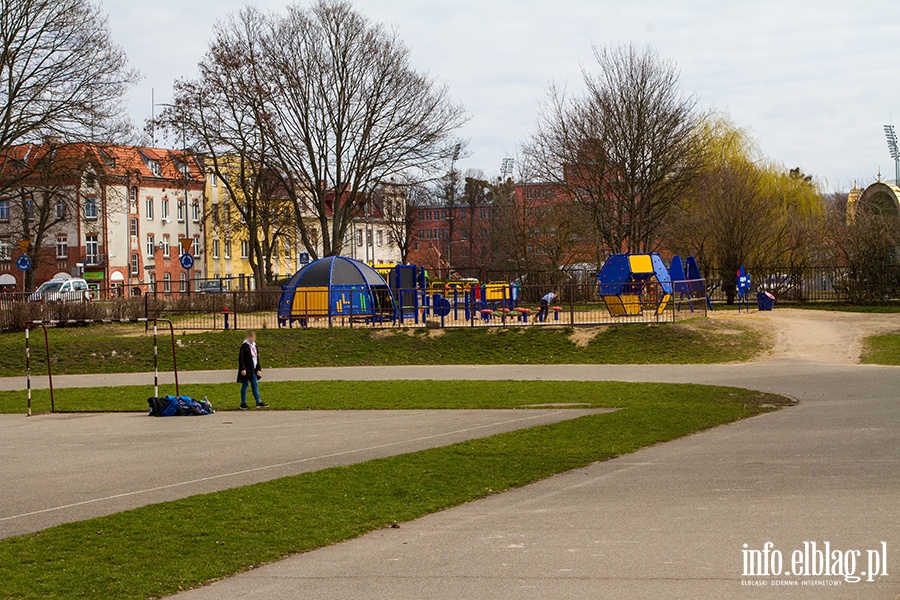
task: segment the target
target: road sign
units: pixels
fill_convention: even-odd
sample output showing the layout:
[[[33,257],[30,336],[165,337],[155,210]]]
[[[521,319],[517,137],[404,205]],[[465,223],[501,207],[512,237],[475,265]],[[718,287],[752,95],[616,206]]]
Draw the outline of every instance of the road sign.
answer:
[[[17,244],[22,253],[27,253],[28,249],[30,248],[31,242],[28,240],[21,240],[17,242]]]
[[[194,265],[194,259],[192,255],[188,253],[180,255],[179,261],[180,265],[186,270],[190,270]]]
[[[25,254],[21,254],[15,261],[17,268],[22,271],[26,271],[30,269],[32,265],[32,262],[29,256]]]
[[[182,250],[182,254],[189,254],[190,251],[193,245],[193,238],[182,238],[179,240]]]
[[[145,271],[154,271],[155,269],[155,265],[145,265],[144,268]]]
[[[302,264],[306,264],[310,262],[310,257],[309,253],[298,253],[298,262]]]

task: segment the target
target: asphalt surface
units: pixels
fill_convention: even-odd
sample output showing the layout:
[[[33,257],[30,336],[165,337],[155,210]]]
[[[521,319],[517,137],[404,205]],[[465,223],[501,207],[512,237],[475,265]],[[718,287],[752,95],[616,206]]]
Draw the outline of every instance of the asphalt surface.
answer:
[[[63,414],[34,416],[0,414],[0,538],[37,531],[56,524],[95,517],[144,505],[258,482],[333,466],[354,463],[592,414],[604,410],[534,409],[530,410],[275,411],[225,412],[203,417],[151,418],[141,414]]]
[[[610,598],[900,598],[900,405],[898,401],[900,368],[782,361],[743,365],[423,367],[376,369],[306,370],[290,374],[298,378],[559,379],[683,382],[732,385],[782,393],[801,401],[798,406],[701,433],[572,472],[337,545],[300,555],[180,595],[189,600],[221,598],[311,599]],[[856,572],[864,571],[866,552],[887,544],[887,576],[852,584],[839,577],[743,577],[742,548],[761,549],[769,540],[783,553],[785,566],[805,541],[830,542],[833,549],[862,551]]]

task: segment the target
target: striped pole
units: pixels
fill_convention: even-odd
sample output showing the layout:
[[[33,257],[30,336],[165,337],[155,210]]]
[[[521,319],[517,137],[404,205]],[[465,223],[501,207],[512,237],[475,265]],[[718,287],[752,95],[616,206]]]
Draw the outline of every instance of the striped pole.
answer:
[[[153,348],[154,368],[154,397],[158,397],[158,361],[157,328],[157,324],[154,320],[153,330],[154,350]]]
[[[26,376],[27,398],[27,415],[32,416],[32,392],[31,388],[30,365],[30,329],[26,326],[25,333],[25,343],[26,365]]]

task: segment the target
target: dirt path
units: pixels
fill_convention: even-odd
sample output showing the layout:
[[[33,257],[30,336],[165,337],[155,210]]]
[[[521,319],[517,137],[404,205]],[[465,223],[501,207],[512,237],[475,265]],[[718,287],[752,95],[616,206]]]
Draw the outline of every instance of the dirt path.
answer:
[[[771,312],[736,313],[732,311],[711,313],[711,317],[718,322],[725,323],[732,322],[745,324],[772,338],[772,350],[760,356],[758,360],[785,360],[808,361],[835,364],[859,364],[865,338],[876,334],[900,331],[900,314],[875,314],[781,308]]]

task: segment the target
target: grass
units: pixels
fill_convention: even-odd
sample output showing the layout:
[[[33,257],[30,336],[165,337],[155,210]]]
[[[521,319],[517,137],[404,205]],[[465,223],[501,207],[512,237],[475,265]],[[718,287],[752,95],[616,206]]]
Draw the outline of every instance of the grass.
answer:
[[[366,329],[265,330],[257,333],[264,367],[295,367],[430,364],[541,364],[710,363],[748,360],[763,349],[764,341],[760,335],[742,326],[692,320],[674,324],[618,325],[595,328],[597,335],[582,347],[573,342],[573,329],[546,327],[510,328],[376,330]],[[88,328],[62,328],[49,331],[54,374],[144,372],[152,370],[152,339],[136,326],[99,326]],[[240,331],[178,334],[178,362],[180,370],[235,369],[237,351],[244,334]],[[22,376],[25,371],[24,335],[18,333],[0,335],[0,353],[5,357],[0,366],[0,376]],[[32,337],[33,373],[46,373],[42,333],[36,330]],[[167,336],[160,336],[160,366],[167,371],[171,369],[171,350]],[[725,326],[731,334],[723,335],[718,332]]]
[[[877,335],[866,338],[864,345],[861,361],[863,363],[900,366],[900,333],[895,333],[891,334]]]
[[[622,410],[348,466],[326,469],[262,483],[149,506],[94,519],[61,525],[30,535],[0,541],[0,580],[4,598],[153,598],[190,588],[293,554],[318,548],[570,470],[715,426],[766,412],[788,402],[783,398],[757,392],[708,386],[571,382],[396,382],[358,387],[337,383],[295,384],[297,398],[315,398],[318,406],[369,408],[395,406],[397,393],[410,394],[410,407],[518,406],[527,402],[586,402],[594,406],[618,407]]]
[[[619,406],[618,402],[633,402],[645,397],[657,396],[662,397],[692,387],[672,384],[609,382],[552,382],[516,381],[456,381],[399,380],[395,381],[325,381],[261,383],[261,394],[272,410],[431,409],[487,409],[520,408],[527,405],[549,403],[579,403],[579,408]],[[140,412],[148,410],[147,397],[152,394],[152,386],[139,386],[96,388],[73,388],[56,390],[55,404],[57,412]],[[207,396],[217,411],[238,409],[240,385],[235,384],[201,384],[181,386],[180,393],[197,398]],[[24,391],[1,391],[0,396],[0,414],[24,413],[26,404]],[[50,408],[48,390],[33,390],[33,411],[46,413]],[[174,385],[160,388],[160,394],[174,394]]]

